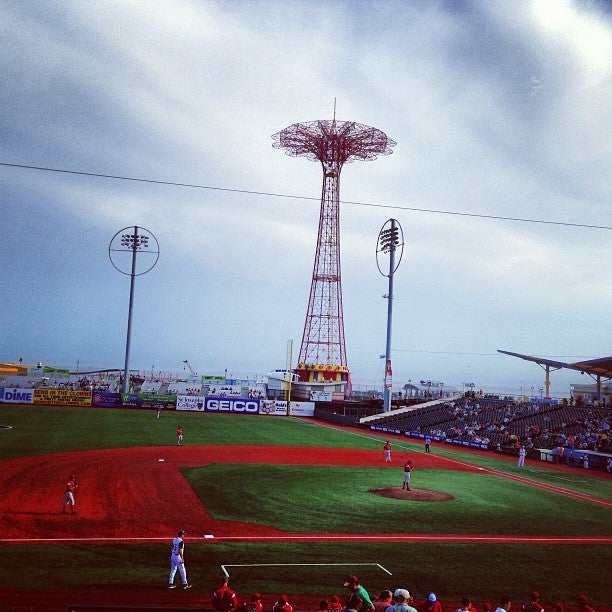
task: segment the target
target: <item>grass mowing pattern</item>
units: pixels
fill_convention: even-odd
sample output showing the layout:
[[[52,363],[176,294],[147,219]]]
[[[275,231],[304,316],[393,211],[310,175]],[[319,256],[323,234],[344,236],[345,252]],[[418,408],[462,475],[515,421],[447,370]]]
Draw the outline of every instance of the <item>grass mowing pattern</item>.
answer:
[[[203,467],[183,469],[184,474],[213,517],[218,519],[255,522],[293,533],[325,532],[334,533],[468,533],[528,535],[597,535],[609,532],[610,509],[569,498],[559,501],[559,495],[492,475],[423,468],[416,473],[411,486],[448,493],[456,498],[451,501],[421,503],[385,498],[369,493],[370,488],[400,486],[401,469],[329,466],[255,465],[213,464]],[[575,516],[583,517],[577,524]],[[554,525],[549,521],[554,514]]]
[[[278,544],[198,544],[188,541],[186,552],[186,564],[189,577],[196,591],[203,591],[203,603],[217,581],[222,565],[276,564],[269,567],[228,567],[233,586],[240,592],[298,593],[329,597],[333,593],[345,595],[342,584],[347,574],[356,571],[370,592],[406,587],[418,598],[424,598],[429,590],[433,590],[443,599],[457,601],[467,594],[475,601],[495,601],[503,594],[508,594],[516,603],[524,601],[532,587],[541,590],[546,605],[557,601],[573,603],[578,592],[587,592],[595,607],[609,601],[609,575],[606,569],[612,566],[612,549],[603,547],[596,548],[556,545],[529,547],[517,545],[473,544],[408,544],[320,543],[305,545],[288,543]],[[19,546],[19,564],[8,564],[0,576],[0,585],[27,588],[46,588],[69,587],[164,588],[169,566],[168,544],[129,545],[121,546],[121,556],[115,546],[65,545],[51,546],[25,545]],[[14,558],[15,546],[0,546],[0,553],[5,558]],[[391,577],[377,568],[354,565],[360,563],[379,563],[391,572]],[[311,564],[347,563],[347,566],[293,566],[300,563]]]
[[[195,591],[209,592],[217,580],[221,564],[276,563],[345,563],[380,562],[394,573],[391,577],[372,571],[360,572],[365,586],[373,592],[403,586],[421,598],[432,588],[441,598],[456,600],[467,594],[476,601],[496,601],[501,594],[508,594],[516,602],[524,601],[531,588],[539,588],[547,605],[557,601],[573,604],[577,593],[585,592],[594,606],[610,604],[609,569],[612,565],[612,546],[441,544],[330,543],[228,544],[200,543],[188,541],[187,566]],[[277,444],[382,449],[382,440],[364,431],[344,432],[295,419],[166,412],[157,420],[154,411],[44,407],[1,405],[0,423],[14,428],[0,433],[0,459],[72,450],[174,444],[177,424],[183,424],[186,444]],[[90,587],[138,588],[164,585],[168,578],[168,544],[113,545],[0,545],[0,555],[7,560],[0,575],[1,587],[53,588]],[[584,534],[595,530],[609,510],[500,479],[517,494],[482,496],[482,475],[475,475],[462,492],[472,494],[472,506],[464,513],[455,517],[454,531],[490,506],[508,521],[516,514],[516,533],[529,533],[537,527],[543,532]],[[356,506],[355,494],[367,472],[378,478],[377,469],[350,468],[350,473],[336,474],[325,488],[310,488],[318,468],[308,468],[309,476],[301,475],[301,498],[288,504],[281,492],[284,486],[294,495],[291,473],[276,481],[276,468],[297,466],[258,466],[268,471],[268,479],[255,488],[239,478],[224,494],[231,499],[215,512],[236,512],[236,500],[241,507],[241,521],[252,515],[266,519],[268,497],[278,498],[275,504],[287,513],[308,516],[301,507],[306,502],[330,508],[336,503],[334,489],[343,487],[342,501],[352,500],[349,509],[338,510],[336,520],[346,526],[365,517],[378,530],[378,509],[401,502],[376,498],[376,509],[368,514]],[[349,568],[233,568],[233,585],[242,592],[259,591],[299,593],[327,596],[333,593],[343,594],[342,582]],[[610,481],[544,470],[532,464],[521,470],[494,455],[478,456],[435,445],[434,453],[505,472],[521,475],[606,499],[612,499]],[[422,443],[394,438],[394,448],[422,453]],[[414,512],[425,511],[431,525],[434,507],[455,503],[442,502]],[[434,486],[444,492],[449,486],[447,471],[439,474],[445,481]],[[425,470],[419,476],[417,487],[425,489]],[[610,533],[607,524],[598,533]],[[478,533],[487,529],[479,522]]]

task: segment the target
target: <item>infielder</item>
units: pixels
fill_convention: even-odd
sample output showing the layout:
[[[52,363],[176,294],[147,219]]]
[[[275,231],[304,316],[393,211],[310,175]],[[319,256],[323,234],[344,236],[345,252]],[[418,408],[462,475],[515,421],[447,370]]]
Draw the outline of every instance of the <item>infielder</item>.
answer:
[[[63,508],[62,513],[65,514],[68,506],[70,506],[72,515],[76,515],[74,494],[78,486],[78,482],[75,475],[71,475],[65,486],[65,499]]]
[[[386,441],[384,445],[384,454],[385,462],[391,463],[391,452],[392,446],[390,442]]]
[[[405,489],[410,490],[411,471],[412,471],[411,461],[407,460],[404,466],[404,481],[401,489]]]
[[[187,533],[183,530],[179,530],[177,536],[172,540],[171,563],[169,578],[169,589],[173,589],[176,588],[174,581],[177,569],[181,578],[183,589],[188,589],[192,586],[187,582],[186,571],[184,561],[184,543],[183,538]]]

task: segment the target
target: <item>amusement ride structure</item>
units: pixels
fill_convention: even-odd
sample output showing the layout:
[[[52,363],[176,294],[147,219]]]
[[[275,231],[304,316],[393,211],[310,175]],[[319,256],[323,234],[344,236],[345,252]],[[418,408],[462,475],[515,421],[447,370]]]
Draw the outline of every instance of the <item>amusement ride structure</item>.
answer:
[[[342,383],[346,390],[350,389],[350,373],[347,362],[344,330],[341,281],[339,208],[340,202],[340,174],[344,164],[357,160],[373,160],[379,155],[389,155],[396,143],[378,129],[350,121],[336,121],[334,112],[334,119],[293,124],[272,136],[274,148],[284,149],[289,156],[302,156],[321,163],[323,171],[323,180],[317,243],[308,306],[296,371],[298,383],[318,383],[333,382]]]

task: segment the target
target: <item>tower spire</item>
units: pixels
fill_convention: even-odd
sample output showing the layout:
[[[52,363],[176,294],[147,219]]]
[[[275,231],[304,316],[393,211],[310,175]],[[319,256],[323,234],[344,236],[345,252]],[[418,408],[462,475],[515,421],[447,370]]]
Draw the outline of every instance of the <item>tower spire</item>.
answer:
[[[345,392],[350,389],[350,376],[346,354],[343,314],[340,257],[340,232],[339,215],[340,193],[340,173],[344,164],[356,160],[373,160],[379,155],[389,155],[396,143],[378,129],[353,122],[336,121],[336,101],[334,98],[334,115],[332,121],[324,120],[293,124],[272,136],[274,147],[285,150],[288,155],[306,157],[311,160],[321,162],[323,170],[323,182],[317,241],[310,293],[301,345],[298,359],[297,372],[299,380],[305,382],[339,381],[345,383]]]

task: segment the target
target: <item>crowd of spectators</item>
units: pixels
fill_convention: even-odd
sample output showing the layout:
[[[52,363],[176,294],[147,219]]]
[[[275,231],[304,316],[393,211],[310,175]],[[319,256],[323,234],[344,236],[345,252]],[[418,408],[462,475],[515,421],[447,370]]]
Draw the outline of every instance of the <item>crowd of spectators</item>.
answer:
[[[321,600],[316,608],[312,607],[312,612],[509,612],[513,610],[520,612],[545,612],[546,608],[542,603],[540,593],[532,590],[523,601],[515,602],[507,595],[500,596],[495,603],[483,602],[477,605],[471,598],[466,596],[454,604],[442,603],[434,592],[430,591],[422,598],[415,597],[407,588],[386,589],[378,593],[369,592],[359,581],[358,576],[348,576],[344,586],[348,588],[348,593],[343,596],[335,594]],[[292,597],[284,593],[278,596],[270,596],[270,601],[265,603],[260,592],[241,598],[228,585],[227,576],[223,586],[213,592],[211,598],[212,608],[217,612],[290,612],[309,609],[303,605],[294,606]],[[578,594],[574,606],[580,612],[595,612],[588,602],[587,595]],[[563,603],[556,602],[548,605],[549,610],[556,612],[564,612],[566,607]]]
[[[612,411],[596,404],[586,405],[565,400],[558,403],[536,402],[523,402],[508,398],[474,397],[467,396],[456,400],[384,417],[378,423],[386,423],[388,427],[418,434],[429,435],[443,441],[449,439],[470,442],[493,450],[518,449],[523,446],[528,450],[536,448],[554,449],[560,446],[570,450],[612,453],[612,439],[610,433],[612,421]]]

